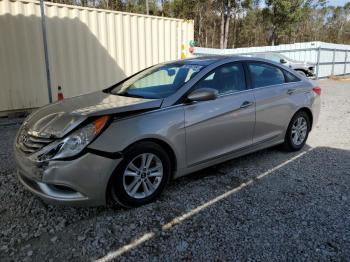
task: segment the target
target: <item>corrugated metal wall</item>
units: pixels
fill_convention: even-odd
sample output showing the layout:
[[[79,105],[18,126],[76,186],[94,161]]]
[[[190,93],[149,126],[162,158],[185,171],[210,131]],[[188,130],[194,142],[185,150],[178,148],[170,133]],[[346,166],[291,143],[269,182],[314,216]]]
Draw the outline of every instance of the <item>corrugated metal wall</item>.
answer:
[[[188,52],[188,42],[194,38],[193,21],[151,16],[56,4],[45,2],[46,25],[48,49],[52,86],[53,101],[57,96],[57,86],[61,84],[65,97],[69,97],[102,89],[144,68],[162,62],[181,58],[181,44],[186,45],[185,52]],[[40,8],[39,1],[24,0],[20,1],[0,0],[0,33],[1,37],[0,46],[0,111],[37,107],[48,103],[48,96]]]
[[[45,65],[40,16],[40,8],[38,4],[31,3],[0,1],[0,102],[0,111],[21,108],[29,108],[45,104],[48,100],[46,76],[45,75]]]
[[[223,55],[246,54],[257,52],[277,52],[283,54],[292,59],[311,62],[317,64],[318,69],[317,72],[319,77],[326,77],[332,75],[337,75],[350,74],[350,45],[345,45],[328,43],[318,42],[312,42],[289,44],[274,46],[251,47],[247,48],[225,49],[202,48],[196,47],[194,51],[194,55]]]

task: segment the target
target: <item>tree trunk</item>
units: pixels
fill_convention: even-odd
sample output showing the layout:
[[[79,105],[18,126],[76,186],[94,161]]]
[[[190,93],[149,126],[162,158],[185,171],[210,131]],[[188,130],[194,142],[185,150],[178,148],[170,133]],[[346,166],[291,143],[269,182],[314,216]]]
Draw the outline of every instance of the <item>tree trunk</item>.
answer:
[[[224,48],[224,44],[225,28],[225,4],[223,0],[222,5],[221,19],[221,23],[220,30],[221,28],[220,35],[220,48],[222,49]]]
[[[272,38],[271,45],[274,46],[276,44],[277,36],[276,37],[275,27],[272,32]]]
[[[231,13],[231,1],[229,0],[228,3],[227,10],[228,8],[227,12],[225,24],[224,42],[224,47],[222,48],[226,49],[227,47],[229,32],[230,19]]]
[[[229,32],[230,17],[228,16],[226,17],[225,26],[225,31],[224,40],[224,44],[223,48],[226,49],[227,47]]]
[[[161,13],[163,18],[164,14],[164,0],[161,0],[161,3],[162,11]]]
[[[214,48],[215,39],[216,35],[215,37],[216,29],[216,23],[214,20],[213,29],[212,38],[211,47]]]
[[[236,45],[237,33],[237,11],[235,8],[234,12],[233,23],[233,34],[232,47],[233,49]]]
[[[205,47],[208,47],[208,41],[207,30],[205,30]]]
[[[145,0],[146,8],[146,14],[149,15],[149,1],[147,0]]]
[[[199,9],[199,22],[198,37],[198,44],[200,47],[202,43],[201,39],[202,41],[202,15]]]

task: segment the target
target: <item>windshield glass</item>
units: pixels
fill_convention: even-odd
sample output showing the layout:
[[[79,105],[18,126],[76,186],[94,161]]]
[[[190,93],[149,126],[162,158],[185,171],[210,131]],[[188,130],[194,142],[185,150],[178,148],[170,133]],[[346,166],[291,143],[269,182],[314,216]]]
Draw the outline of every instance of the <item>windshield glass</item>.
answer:
[[[117,85],[110,91],[112,94],[125,96],[146,98],[151,99],[164,98],[169,96],[176,92],[180,87],[196,75],[203,67],[202,65],[184,64],[178,64],[174,64],[158,65],[145,70],[135,75],[129,79]]]

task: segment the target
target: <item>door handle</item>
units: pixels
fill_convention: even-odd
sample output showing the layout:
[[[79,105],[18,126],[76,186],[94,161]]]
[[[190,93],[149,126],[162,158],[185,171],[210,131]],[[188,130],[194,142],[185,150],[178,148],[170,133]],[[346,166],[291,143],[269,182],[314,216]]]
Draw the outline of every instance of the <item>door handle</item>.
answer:
[[[292,95],[295,91],[295,89],[288,89],[286,93],[289,95]]]
[[[240,108],[245,108],[250,106],[254,104],[254,102],[250,101],[245,101],[241,104]]]

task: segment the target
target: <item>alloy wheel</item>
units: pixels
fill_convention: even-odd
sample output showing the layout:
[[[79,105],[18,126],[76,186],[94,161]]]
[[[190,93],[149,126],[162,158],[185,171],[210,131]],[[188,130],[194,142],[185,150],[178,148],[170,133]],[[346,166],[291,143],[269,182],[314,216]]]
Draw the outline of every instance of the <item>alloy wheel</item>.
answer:
[[[291,133],[293,143],[297,146],[301,145],[304,141],[307,135],[308,128],[306,119],[302,116],[299,116],[294,122],[292,126]]]
[[[140,199],[145,198],[151,195],[156,191],[160,184],[162,180],[163,176],[163,165],[161,161],[155,154],[149,153],[145,153],[138,155],[130,161],[125,170],[123,174],[123,185],[126,192],[129,196],[135,198]]]

